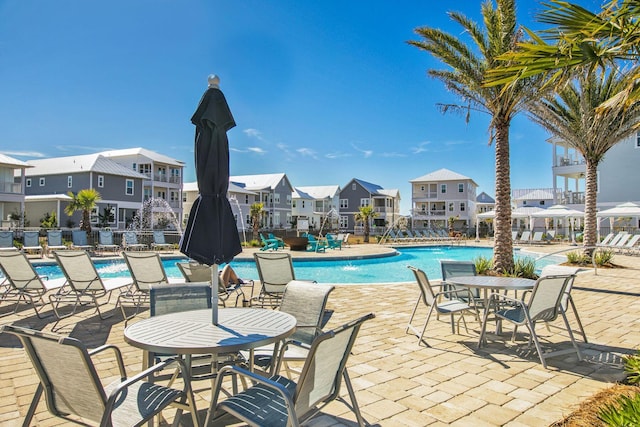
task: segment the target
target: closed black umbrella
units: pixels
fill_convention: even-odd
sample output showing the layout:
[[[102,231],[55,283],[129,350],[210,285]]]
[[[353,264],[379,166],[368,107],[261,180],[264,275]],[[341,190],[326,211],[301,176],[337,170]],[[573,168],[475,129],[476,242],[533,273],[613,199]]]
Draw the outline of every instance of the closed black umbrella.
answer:
[[[195,164],[199,195],[191,209],[187,225],[180,243],[180,251],[192,259],[212,267],[212,277],[213,295],[217,296],[218,264],[230,262],[242,250],[236,224],[227,195],[229,180],[229,150],[226,132],[236,125],[223,93],[218,87],[219,78],[213,75],[209,77],[209,87],[204,94],[191,120],[196,127],[195,138]],[[214,300],[214,323],[217,323],[217,301]]]

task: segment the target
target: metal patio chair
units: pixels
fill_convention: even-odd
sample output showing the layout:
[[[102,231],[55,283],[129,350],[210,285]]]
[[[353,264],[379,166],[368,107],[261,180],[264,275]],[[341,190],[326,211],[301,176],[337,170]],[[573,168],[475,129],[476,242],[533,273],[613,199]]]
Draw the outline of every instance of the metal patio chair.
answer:
[[[39,240],[39,231],[23,231],[23,244],[22,251],[25,253],[34,253],[38,255],[42,258],[44,252]]]

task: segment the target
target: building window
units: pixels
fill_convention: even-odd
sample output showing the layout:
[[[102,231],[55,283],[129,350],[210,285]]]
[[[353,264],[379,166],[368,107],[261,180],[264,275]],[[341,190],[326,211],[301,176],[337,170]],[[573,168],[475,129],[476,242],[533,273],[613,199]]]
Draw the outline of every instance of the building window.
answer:
[[[245,195],[245,204],[247,204],[248,206],[249,202],[249,195]]]
[[[368,198],[361,198],[360,201],[360,207],[365,207],[370,205],[370,199]]]
[[[93,224],[97,224],[99,216],[98,215],[98,207],[94,207],[91,211],[90,216],[90,222]]]
[[[425,186],[423,185],[420,186],[420,191],[423,192],[425,191]]]
[[[125,194],[128,195],[134,195],[134,181],[130,179],[127,179],[125,185]]]
[[[103,188],[104,186],[104,176],[102,175],[98,175],[97,180],[97,184],[99,188]]]
[[[31,178],[27,178],[26,181],[26,187],[31,187],[32,183],[32,182]]]
[[[342,229],[346,229],[348,226],[348,216],[340,216],[339,223],[339,227]]]
[[[179,198],[179,192],[175,191],[170,191],[170,201],[173,202],[178,202]]]
[[[166,200],[166,192],[164,191],[157,191],[157,198],[159,198],[165,200]]]
[[[305,201],[304,200],[300,201],[302,202],[301,208],[304,209],[305,207]]]
[[[280,204],[280,194],[278,193],[274,193],[274,200],[275,204]]]
[[[352,183],[352,191],[355,191],[357,188],[356,183]]]
[[[45,186],[45,184],[46,182],[44,177],[40,177],[42,178],[39,178],[39,186],[41,187]]]
[[[151,188],[144,188],[143,193],[143,197],[144,201],[146,201],[152,198]]]
[[[135,171],[137,171],[137,163],[133,163],[132,165],[132,169]]]
[[[543,200],[541,200],[540,203],[541,206],[544,206],[545,205],[545,201]]]
[[[462,183],[458,184],[458,191],[459,193],[463,193],[464,191],[464,185],[465,184]]]
[[[68,176],[67,179],[67,186],[68,188],[72,188],[73,186],[73,178],[72,176]]]
[[[447,185],[445,184],[441,184],[441,193],[443,193],[443,194],[447,192]]]
[[[344,209],[348,208],[348,199],[340,199],[339,204],[340,209]]]
[[[452,212],[454,211],[454,203],[449,203],[449,211]]]
[[[286,205],[291,205],[292,201],[291,195],[287,195],[286,198]]]
[[[187,198],[186,193],[183,193],[182,198],[183,203],[186,203],[187,202]]]
[[[635,146],[636,148],[640,148],[640,133],[639,131],[636,135],[636,142]]]
[[[465,204],[466,203],[462,202],[460,204],[460,211],[463,212],[465,211]]]
[[[292,202],[292,208],[296,208],[297,206],[297,202],[298,201],[294,200]]]

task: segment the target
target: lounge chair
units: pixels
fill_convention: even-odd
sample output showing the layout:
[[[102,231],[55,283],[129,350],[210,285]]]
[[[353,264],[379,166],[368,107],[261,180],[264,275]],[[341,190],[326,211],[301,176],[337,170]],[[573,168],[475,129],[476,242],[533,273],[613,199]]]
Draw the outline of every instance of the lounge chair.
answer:
[[[0,302],[16,301],[16,305],[13,313],[17,312],[21,301],[32,306],[38,318],[43,318],[48,316],[41,316],[40,311],[49,303],[43,299],[48,292],[61,288],[66,282],[64,278],[54,279],[48,280],[48,278],[39,276],[25,254],[15,249],[11,251],[0,251],[0,269],[4,275],[6,281],[0,294]]]
[[[517,242],[518,238],[518,236],[519,232],[517,231],[512,231],[512,240],[515,244]]]
[[[262,243],[263,245],[260,249],[261,251],[272,250],[277,251],[280,247],[278,241],[275,239],[269,239],[264,237],[262,233],[259,234]]]
[[[78,424],[77,417],[92,424],[104,426],[139,426],[150,420],[170,405],[180,404],[176,417],[180,416],[187,402],[193,424],[199,426],[194,397],[184,363],[179,360],[168,360],[158,364],[130,378],[127,376],[121,352],[115,345],[104,345],[90,351],[77,339],[9,325],[4,325],[0,332],[13,334],[19,338],[39,378],[39,382],[28,411],[23,422],[24,426],[32,425],[33,418],[43,393],[49,412],[55,416]],[[113,351],[120,376],[119,380],[104,387],[92,357],[100,354],[102,363],[102,353],[106,350]],[[182,390],[144,381],[153,373],[177,364],[184,373]]]
[[[282,363],[288,374],[292,372],[288,362],[295,361],[304,361],[308,355],[308,351],[314,339],[321,333],[325,315],[325,309],[329,295],[334,289],[334,285],[324,285],[303,281],[293,280],[286,285],[279,311],[293,315],[296,319],[296,331],[286,339],[285,343],[293,341],[299,345],[291,346],[278,360],[274,354],[274,346],[260,347],[254,351],[254,364],[273,376],[276,372],[277,362]]]
[[[530,242],[532,244],[538,244],[543,243],[543,232],[539,231],[540,232],[534,232]]]
[[[261,283],[261,289],[259,295],[253,299],[264,308],[265,305],[273,307],[277,307],[280,305],[285,288],[288,283],[296,279],[293,266],[291,255],[287,253],[270,253],[254,252],[254,258]]]
[[[529,347],[534,344],[543,367],[547,368],[546,359],[558,355],[576,352],[579,361],[583,359],[567,319],[566,314],[561,305],[565,295],[566,288],[573,275],[558,275],[554,276],[547,276],[539,278],[530,294],[526,292],[522,299],[511,298],[503,294],[493,293],[489,300],[489,304],[485,312],[479,343],[479,348],[485,343],[486,320],[489,315],[493,315],[497,318],[512,323],[517,327],[523,325],[529,329]],[[538,336],[535,331],[536,322],[553,322],[560,314],[563,318],[573,349],[556,351],[548,353],[543,353]],[[512,339],[515,338],[515,330]]]
[[[57,250],[64,250],[69,248],[63,244],[62,237],[62,232],[59,230],[47,230],[47,244],[46,248],[48,256],[52,256],[52,251]]]
[[[72,230],[72,242],[71,249],[78,250],[85,250],[89,251],[94,249],[93,245],[88,244],[87,236],[87,232],[83,230]]]
[[[49,296],[55,313],[58,319],[54,328],[61,319],[72,316],[76,311],[78,306],[82,304],[84,300],[94,305],[100,318],[105,319],[113,315],[104,315],[99,308],[108,303],[114,291],[125,292],[132,283],[132,279],[127,277],[102,279],[99,275],[88,253],[84,251],[67,250],[69,251],[54,251],[55,258],[66,278],[66,284],[54,295]],[[68,314],[60,314],[59,305],[73,302],[73,308]],[[106,302],[99,302],[98,298],[107,297]]]
[[[14,243],[14,235],[12,230],[2,230],[0,233],[0,251],[12,251],[16,250]]]
[[[276,374],[268,378],[259,375],[237,366],[226,366],[220,370],[221,375],[216,379],[213,396],[205,424],[209,425],[210,419],[216,417],[219,411],[224,411],[252,425],[274,425],[296,427],[313,417],[324,407],[335,400],[340,400],[354,412],[358,425],[362,427],[365,423],[359,409],[354,391],[346,369],[347,362],[362,323],[374,317],[372,313],[319,336],[314,340],[297,382]],[[251,380],[255,385],[218,403],[222,382],[222,376],[227,373],[234,373]],[[351,401],[350,405],[340,397],[340,386],[343,378]]]
[[[526,230],[524,231],[523,231],[519,239],[514,241],[515,243],[524,244],[529,244],[530,242],[531,236],[531,232],[527,230]]]
[[[268,233],[268,239],[271,240],[276,240],[279,248],[285,248],[285,244],[283,239],[275,236],[273,233]]]
[[[609,245],[607,247],[619,253],[623,252],[627,243],[632,237],[632,235],[627,233],[627,234],[622,235],[616,242]]]
[[[106,251],[112,252],[114,255],[120,251],[120,246],[115,244],[113,238],[113,232],[110,230],[100,230],[98,234],[99,242],[96,248],[102,255]]]
[[[329,233],[325,236],[326,238],[327,244],[329,249],[342,249],[342,240],[339,239],[333,236],[333,235]]]
[[[130,252],[122,252],[122,254],[132,278],[134,285],[118,295],[116,306],[120,308],[126,325],[128,321],[137,315],[142,307],[148,305],[150,286],[155,284],[178,283],[184,282],[184,280],[173,280],[168,278],[159,255],[155,252],[138,251]],[[135,308],[133,315],[127,316],[125,308],[127,305]]]
[[[151,244],[151,250],[161,251],[165,250],[168,251],[172,251],[174,247],[173,244],[167,243],[166,241],[164,232],[160,230],[153,230],[153,241]]]
[[[547,230],[545,234],[546,235],[545,240],[549,243],[555,240],[556,231],[554,230]]]
[[[253,292],[254,281],[249,279],[240,279],[235,283],[224,283],[221,277],[219,277],[218,284],[218,304],[226,307],[227,302],[231,297],[235,297],[235,306],[238,306],[240,301],[245,301],[245,296],[243,290],[244,287],[251,287],[251,296]],[[194,261],[188,262],[178,262],[176,264],[183,276],[187,282],[205,282],[212,283],[211,267]]]
[[[136,232],[132,231],[124,231],[122,237],[123,237],[122,244],[124,251],[143,251],[148,249],[148,245],[138,242],[138,237]]]
[[[29,254],[34,253],[38,255],[42,258],[43,254],[43,248],[40,243],[39,236],[39,231],[23,231],[23,243],[22,252]]]
[[[625,237],[628,233],[626,232],[619,232],[607,243],[602,243],[598,246],[601,246],[611,248],[615,248],[618,244],[619,241]]]
[[[476,319],[479,319],[479,313],[477,307],[469,302],[474,299],[469,289],[456,289],[450,288],[446,290],[443,286],[442,291],[435,293],[424,271],[412,266],[408,266],[414,273],[420,292],[412,313],[406,327],[405,333],[411,332],[418,336],[418,345],[422,342],[426,343],[423,339],[424,334],[430,318],[434,311],[438,314],[449,314],[451,323],[452,333],[455,333],[454,314],[460,314],[457,324],[458,335],[459,333],[459,325],[461,319],[464,322],[465,328],[468,331],[464,317],[464,313],[468,313],[474,315]],[[412,323],[421,301],[429,311],[421,330],[417,330]]]
[[[596,245],[599,246],[607,246],[611,241],[614,238],[615,234],[613,233],[609,233],[603,238],[601,242]]]
[[[638,248],[638,243],[640,240],[640,234],[634,234],[628,241],[624,246],[623,249],[627,254],[631,254],[638,251],[639,247]]]
[[[328,246],[327,242],[323,240],[317,240],[314,235],[310,234],[307,234],[306,237],[308,238],[308,242],[307,251],[316,252],[325,252],[325,251]]]

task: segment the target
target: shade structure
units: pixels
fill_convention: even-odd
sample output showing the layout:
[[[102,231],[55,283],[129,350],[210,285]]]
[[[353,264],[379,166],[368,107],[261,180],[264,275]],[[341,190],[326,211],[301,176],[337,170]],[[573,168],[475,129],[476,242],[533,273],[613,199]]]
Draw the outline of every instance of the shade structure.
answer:
[[[618,205],[612,208],[600,211],[597,214],[598,217],[640,217],[640,205],[631,202],[627,202]]]
[[[563,205],[555,205],[548,208],[538,212],[532,214],[533,217],[540,218],[578,218],[584,216],[584,212],[572,209],[569,208]]]
[[[196,127],[195,134],[195,168],[199,194],[191,209],[187,224],[180,243],[180,251],[193,260],[211,266],[213,293],[217,298],[218,276],[217,272],[218,264],[227,263],[242,251],[236,224],[227,195],[229,180],[229,146],[226,132],[235,126],[235,122],[222,91],[218,87],[218,76],[209,76],[209,87],[205,92],[191,120]],[[217,324],[217,302],[215,300],[213,320]]]
[[[539,212],[544,211],[544,209],[537,207],[519,207],[512,210],[511,217],[514,218],[529,218],[529,227],[532,228],[533,224],[533,214]],[[486,219],[491,219],[495,218],[495,212],[493,209],[492,211],[484,212],[477,215],[477,218],[481,220]],[[478,235],[479,229],[479,221],[476,221],[476,236]]]

